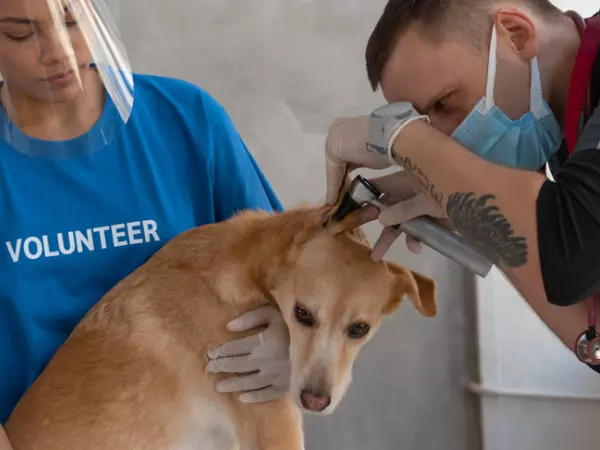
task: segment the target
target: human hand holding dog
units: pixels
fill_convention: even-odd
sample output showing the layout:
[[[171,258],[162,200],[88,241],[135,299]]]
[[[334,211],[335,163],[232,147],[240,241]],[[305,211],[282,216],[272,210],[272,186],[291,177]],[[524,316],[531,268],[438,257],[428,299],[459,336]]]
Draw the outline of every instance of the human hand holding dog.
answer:
[[[207,373],[230,373],[235,375],[217,382],[216,387],[217,391],[223,393],[239,392],[241,403],[257,403],[270,401],[283,397],[289,391],[290,385],[291,366],[289,354],[289,335],[288,330],[279,310],[273,306],[265,306],[249,312],[239,317],[228,324],[228,330],[236,332],[246,331],[263,326],[267,326],[264,330],[256,334],[237,340],[226,343],[208,351],[209,363],[207,367]]]

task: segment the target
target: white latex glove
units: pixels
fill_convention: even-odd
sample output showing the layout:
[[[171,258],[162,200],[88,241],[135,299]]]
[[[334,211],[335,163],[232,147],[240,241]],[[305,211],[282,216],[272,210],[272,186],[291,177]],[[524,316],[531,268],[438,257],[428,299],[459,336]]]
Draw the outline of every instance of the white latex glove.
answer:
[[[360,167],[365,167],[373,169],[384,169],[391,166],[391,162],[387,156],[383,156],[366,150],[366,143],[369,132],[370,116],[358,116],[341,118],[337,119],[331,126],[325,143],[327,186],[326,204],[332,205],[336,203],[346,173]]]
[[[279,310],[273,306],[264,306],[239,317],[228,324],[228,330],[236,332],[240,332],[263,326],[268,327],[259,333],[234,341],[226,343],[208,352],[209,363],[207,367],[207,373],[221,373],[244,374],[234,376],[218,381],[216,385],[217,391],[222,393],[235,392],[240,392],[240,402],[245,403],[255,403],[271,401],[282,397],[289,391],[290,385],[291,365],[289,355],[289,335],[288,330]]]
[[[377,170],[387,168],[396,163],[392,159],[391,151],[394,140],[405,126],[414,120],[425,120],[429,122],[429,118],[418,113],[410,103],[401,102],[385,105],[376,109],[368,116],[362,116],[337,119],[331,127],[326,142],[326,164],[327,188],[326,203],[330,205],[335,204],[344,180],[345,174],[359,167],[364,167]]]
[[[378,219],[384,228],[371,253],[372,259],[378,261],[382,259],[396,239],[400,236],[401,232],[391,227],[421,216],[429,216],[434,218],[444,225],[450,227],[450,222],[443,218],[443,212],[420,188],[408,172],[402,171],[369,180],[379,191],[385,194],[383,202],[386,206],[378,215]],[[372,207],[360,210],[361,217],[356,220],[361,225],[373,219]],[[418,253],[422,250],[419,241],[407,235],[407,247],[414,253]]]

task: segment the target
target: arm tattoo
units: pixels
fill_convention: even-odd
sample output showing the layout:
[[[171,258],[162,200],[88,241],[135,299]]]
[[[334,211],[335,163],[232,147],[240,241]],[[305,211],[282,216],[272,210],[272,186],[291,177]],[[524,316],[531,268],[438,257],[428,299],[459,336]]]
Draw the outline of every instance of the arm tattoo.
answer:
[[[515,235],[511,225],[507,219],[496,206],[486,204],[491,200],[495,200],[495,196],[487,195],[476,197],[473,192],[463,193],[458,192],[449,196],[446,207],[448,216],[464,238],[486,249],[493,263],[497,265],[501,262],[511,268],[517,268],[526,264],[528,257],[528,248],[525,237]]]
[[[442,193],[438,192],[435,185],[429,181],[429,179],[417,164],[413,163],[409,158],[396,154],[392,148],[392,154],[397,163],[414,177],[423,191],[426,192],[437,205],[442,209],[443,197]]]
[[[494,195],[485,195],[477,198],[473,192],[465,193],[456,192],[448,197],[446,208],[448,216],[458,232],[467,240],[482,248],[482,252],[496,265],[501,262],[511,268],[517,268],[526,264],[528,259],[528,247],[524,236],[516,236],[508,220],[496,206],[486,204],[491,200],[496,200]],[[394,152],[392,147],[392,155],[399,165],[412,175],[417,181],[419,185],[434,201],[441,209],[443,202],[443,194],[437,191],[436,187],[423,172],[420,167],[409,159]]]

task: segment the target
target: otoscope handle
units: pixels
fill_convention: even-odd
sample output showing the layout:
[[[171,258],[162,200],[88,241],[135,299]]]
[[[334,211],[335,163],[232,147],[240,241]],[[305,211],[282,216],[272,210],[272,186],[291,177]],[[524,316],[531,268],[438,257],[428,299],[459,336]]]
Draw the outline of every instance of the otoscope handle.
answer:
[[[394,227],[417,239],[425,245],[467,268],[484,279],[492,268],[492,263],[479,253],[477,249],[466,241],[462,237],[448,229],[429,217],[419,217]],[[382,193],[364,177],[358,175],[352,182],[332,218],[337,222],[367,204],[371,204],[381,209],[385,206],[380,200]]]
[[[493,264],[479,253],[475,248],[460,236],[428,217],[419,217],[404,223],[397,226],[401,231],[418,240],[425,245],[467,268],[479,276],[485,278],[491,269]]]

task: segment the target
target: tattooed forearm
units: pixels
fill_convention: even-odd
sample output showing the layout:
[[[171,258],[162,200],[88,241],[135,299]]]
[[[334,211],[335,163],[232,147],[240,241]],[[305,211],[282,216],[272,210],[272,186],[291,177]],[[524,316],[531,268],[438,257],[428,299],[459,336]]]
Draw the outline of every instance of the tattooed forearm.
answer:
[[[458,232],[467,240],[480,248],[482,252],[496,265],[502,264],[510,268],[517,268],[526,264],[528,259],[528,246],[525,237],[516,235],[508,219],[502,214],[497,206],[487,203],[496,199],[494,195],[476,196],[474,192],[457,192],[448,196],[446,210],[448,217]],[[413,176],[420,186],[434,201],[441,209],[443,204],[444,196],[429,179],[419,166],[407,157],[397,154],[392,147],[392,155],[397,163]]]
[[[429,181],[430,180],[417,164],[413,163],[409,158],[397,154],[393,152],[394,159],[398,162],[398,164],[402,167],[414,177],[420,186],[441,209],[443,200],[443,194],[437,190],[435,185]]]
[[[510,268],[517,268],[526,264],[528,259],[528,248],[525,237],[516,235],[509,221],[500,211],[498,207],[487,203],[496,199],[494,195],[477,196],[472,192],[463,193],[457,192],[448,197],[446,207],[448,217],[458,232],[467,240],[480,247],[493,263],[497,265],[501,263]],[[420,167],[408,158],[398,154],[392,150],[394,159],[408,172],[413,176],[420,186],[435,202],[441,209],[444,198]]]
[[[528,248],[525,237],[515,235],[510,223],[496,206],[487,203],[496,199],[494,195],[477,196],[472,192],[464,193],[458,192],[449,196],[446,207],[447,213],[457,230],[464,238],[488,250],[492,263],[497,264],[502,263],[511,268],[517,268],[526,264],[528,257]]]

